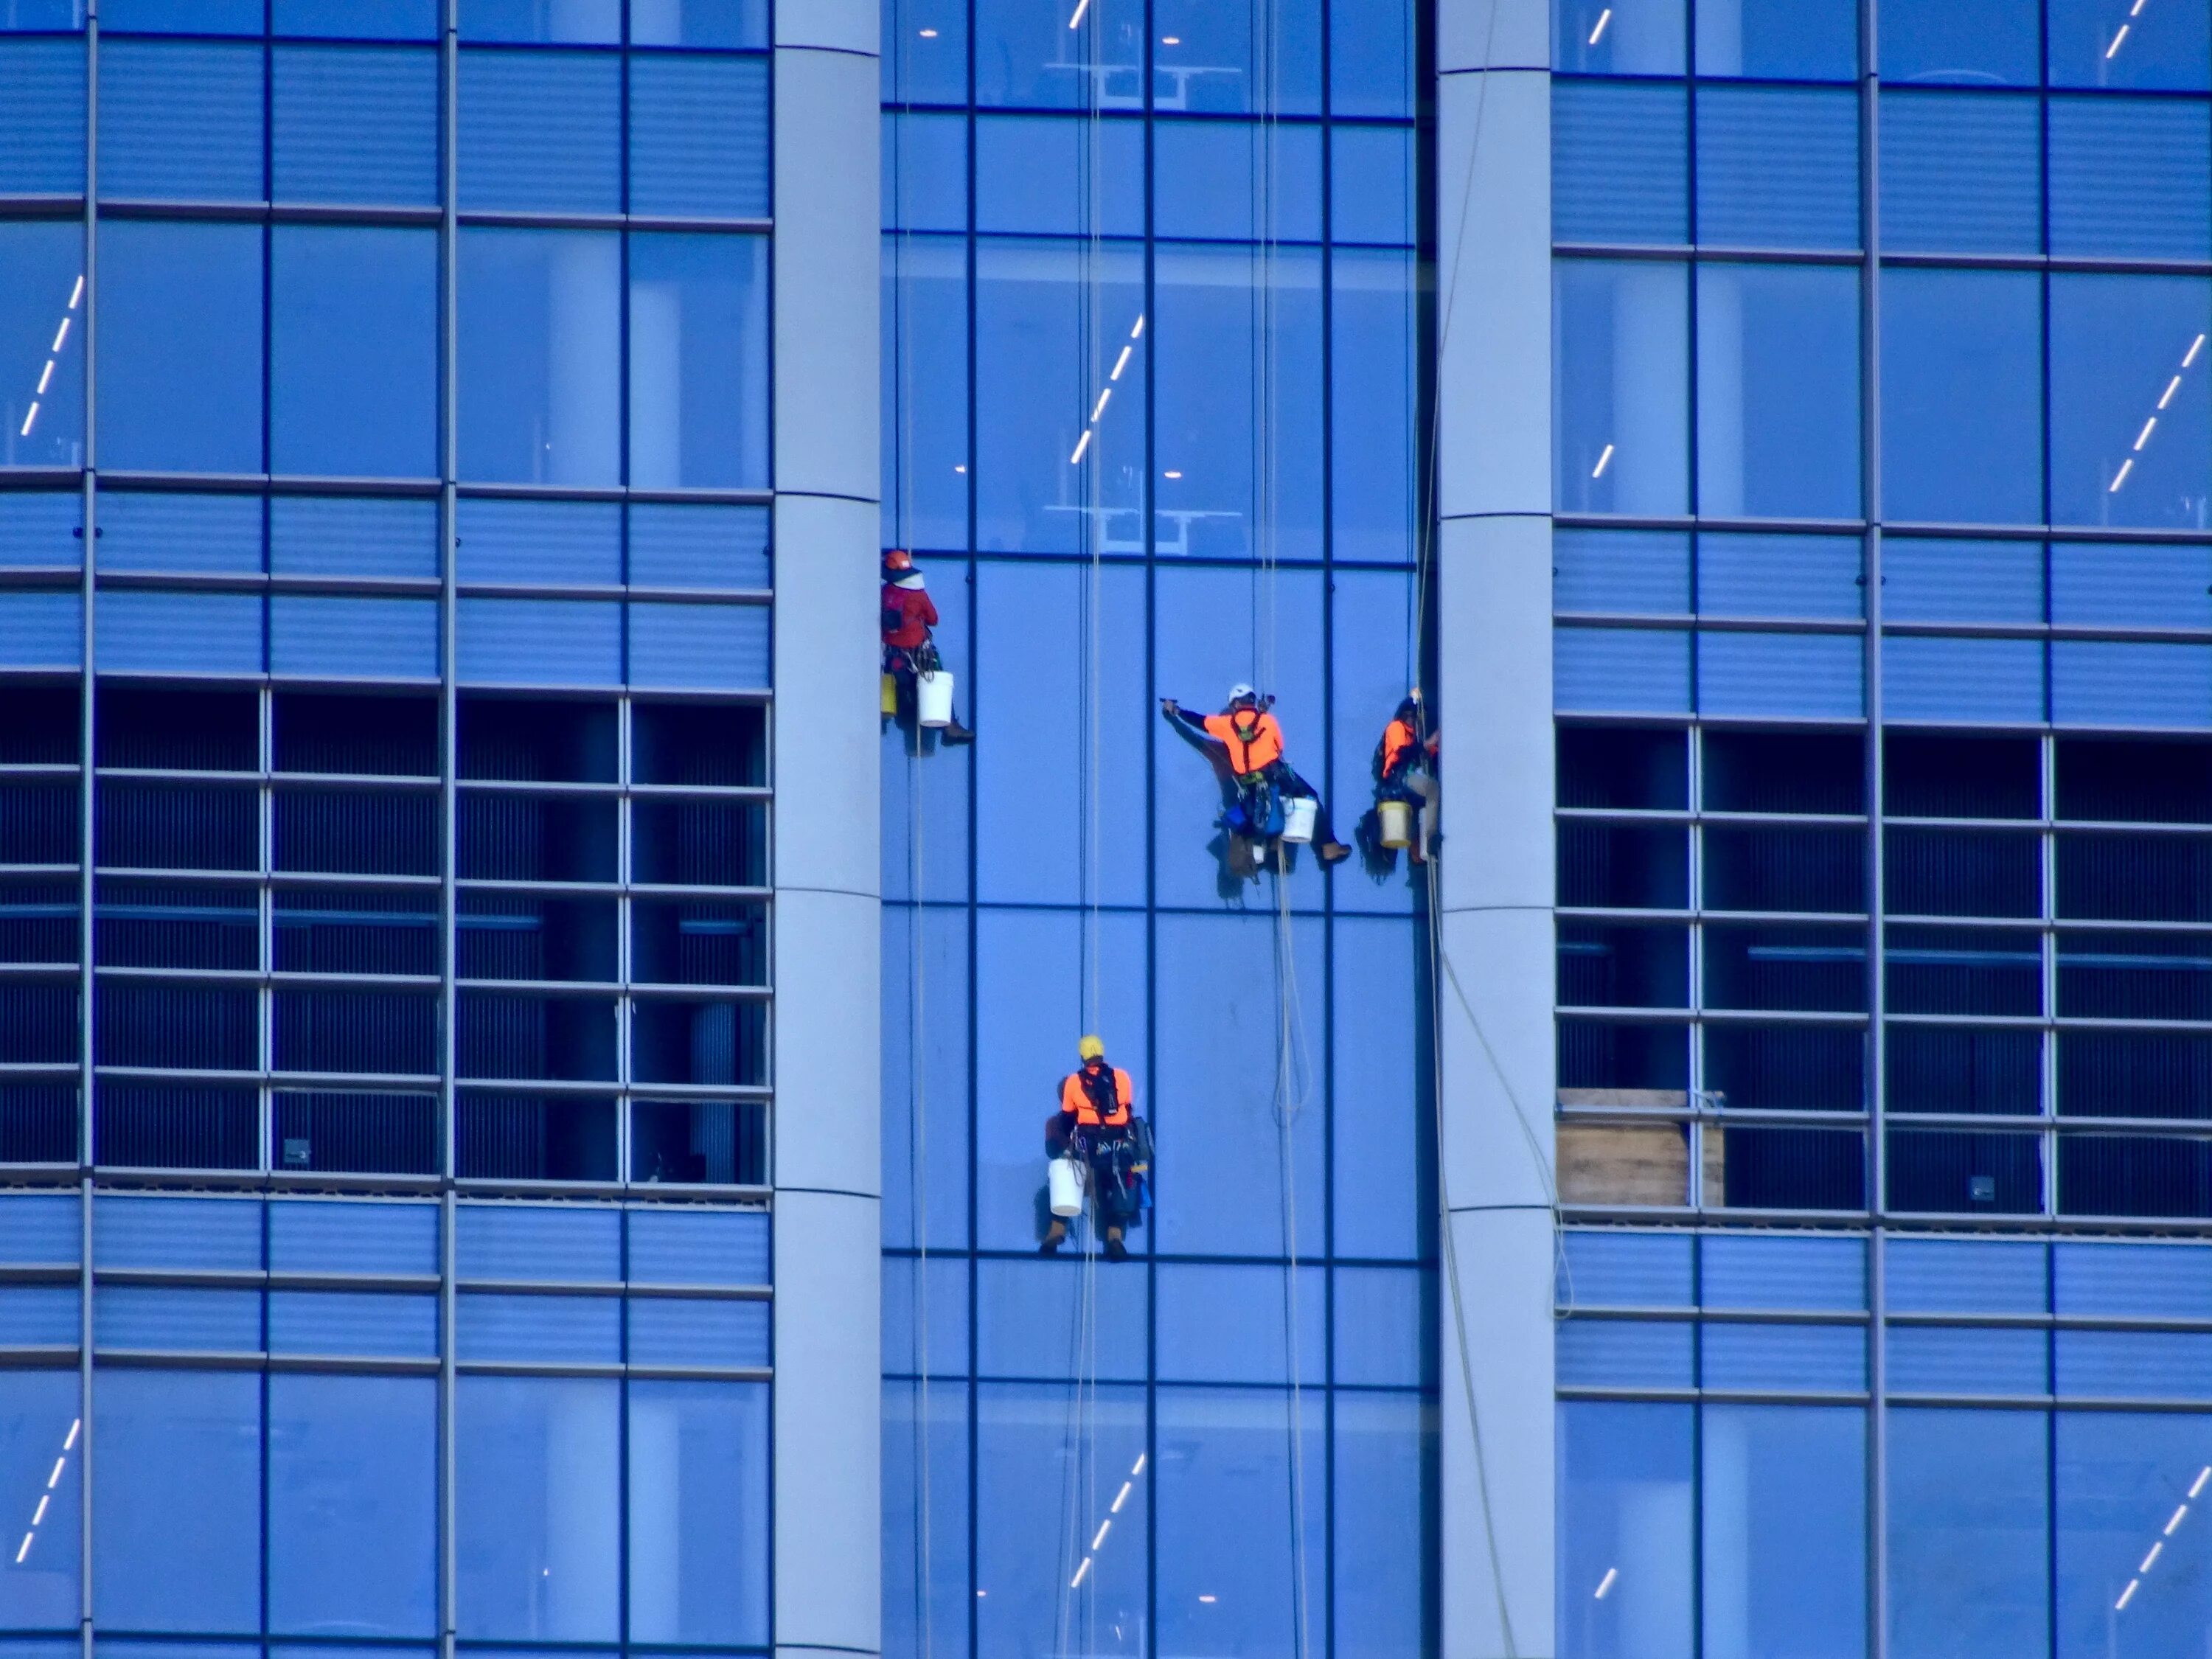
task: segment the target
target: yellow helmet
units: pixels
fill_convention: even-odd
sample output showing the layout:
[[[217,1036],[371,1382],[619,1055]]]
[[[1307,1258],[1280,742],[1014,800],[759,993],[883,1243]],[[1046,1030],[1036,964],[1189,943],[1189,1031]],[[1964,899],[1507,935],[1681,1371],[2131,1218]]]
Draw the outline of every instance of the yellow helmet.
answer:
[[[1097,1035],[1086,1035],[1081,1038],[1079,1046],[1079,1056],[1085,1062],[1103,1058],[1104,1051],[1103,1042]]]

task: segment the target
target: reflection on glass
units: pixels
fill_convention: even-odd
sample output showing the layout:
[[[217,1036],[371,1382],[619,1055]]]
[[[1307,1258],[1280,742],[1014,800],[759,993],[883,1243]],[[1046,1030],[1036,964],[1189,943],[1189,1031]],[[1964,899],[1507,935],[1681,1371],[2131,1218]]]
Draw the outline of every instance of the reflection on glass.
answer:
[[[628,1626],[633,1641],[700,1645],[766,1644],[769,1629],[769,1388],[761,1383],[632,1381],[628,1389]]]
[[[967,101],[968,48],[968,0],[885,0],[881,7],[883,95],[885,101],[962,104]],[[644,0],[645,4],[661,3],[664,0]],[[634,6],[633,29],[637,27]]]
[[[1785,1652],[1808,1659],[1856,1659],[1866,1646],[1865,1413],[1858,1407],[1712,1406],[1703,1408],[1700,1450],[1703,1652],[1711,1659],[1759,1659]]]
[[[0,1487],[16,1508],[8,1517],[8,1540],[0,1560],[9,1565],[0,1575],[0,1619],[14,1628],[63,1630],[81,1617],[80,1585],[82,1445],[76,1372],[73,1370],[10,1370],[0,1374]]]
[[[1410,252],[1338,249],[1331,260],[1331,441],[1333,550],[1337,558],[1412,563],[1414,553],[1419,495],[1414,405],[1420,374],[1415,258]]]
[[[2047,0],[2048,76],[2053,86],[2202,90],[2212,86],[2212,10],[2198,4],[2166,4],[2150,0],[2139,6],[2128,0]]]
[[[1696,11],[1697,70],[1699,76],[1845,81],[1854,77],[1857,58],[1857,9],[1851,0],[1702,0]]]
[[[765,487],[769,481],[768,403],[768,242],[759,236],[637,234],[629,240],[629,483],[637,488]]]
[[[2055,1424],[2057,1601],[2059,1653],[2063,1659],[2138,1659],[2191,1651],[2212,1618],[2212,1416],[2060,1413]]]
[[[1891,520],[1966,523],[2036,522],[2041,518],[2042,425],[2041,281],[2028,272],[1896,269],[1884,272],[1882,456],[1884,515]]]
[[[966,545],[969,495],[967,254],[964,242],[954,238],[896,236],[884,240],[883,465],[885,484],[882,532],[885,546],[961,549]]]
[[[993,233],[1139,235],[1144,230],[1144,125],[1133,119],[1095,122],[1067,117],[983,115],[975,121],[975,228]]]
[[[471,228],[462,239],[459,258],[459,460],[462,477],[498,482],[607,485],[619,482],[620,409],[619,241],[612,234]]]
[[[83,459],[84,264],[81,228],[72,222],[21,222],[0,225],[0,465],[75,467]]]
[[[957,1650],[966,1643],[971,1607],[981,1611],[989,1596],[974,1597],[969,1588],[968,1454],[969,1429],[966,1389],[959,1384],[924,1388],[915,1383],[887,1381],[884,1387],[883,1616],[885,1651],[920,1654],[936,1650],[950,1641]],[[945,1470],[961,1470],[962,1478],[945,1480]],[[915,1592],[924,1581],[928,1585],[926,1600]],[[887,1287],[895,1263],[886,1262]]]
[[[622,32],[622,0],[464,0],[459,11],[462,39],[532,43],[611,44],[620,42]]]
[[[1155,110],[1317,114],[1320,104],[1321,6],[1317,0],[1156,0],[1153,98]]]
[[[1893,1409],[1889,1417],[1890,1652],[1898,1659],[2032,1659],[2049,1653],[2046,1419],[2042,1413]]]
[[[611,1641],[618,1632],[620,1436],[618,1382],[597,1379],[470,1376],[459,1385],[456,1403],[456,1504],[459,1557],[457,1626],[470,1636],[493,1639]]]
[[[1558,1589],[1560,1652],[1564,1659],[1688,1659],[1693,1650],[1692,1559],[1693,1408],[1677,1405],[1575,1402],[1558,1407]]]
[[[1340,116],[1411,117],[1414,112],[1414,0],[1390,0],[1386,3],[1332,9],[1329,18],[1329,96],[1332,112]]]
[[[94,1618],[106,1626],[191,1632],[249,1631],[260,1624],[263,1518],[261,1501],[261,1378],[251,1373],[111,1369],[95,1378],[94,1405],[101,1444],[94,1474],[92,1554]]]
[[[1322,237],[1322,144],[1319,127],[1214,120],[1164,120],[1153,124],[1155,233],[1163,237],[1315,241]],[[1382,129],[1385,137],[1395,137],[1404,130]]]
[[[1144,107],[1145,8],[1140,0],[975,0],[974,57],[977,105],[1025,107],[1141,111]]]
[[[1860,497],[1859,313],[1857,273],[1849,267],[1702,264],[1698,269],[1698,454],[1699,510],[1709,516],[1856,517]]]
[[[1679,76],[1684,72],[1685,13],[1682,0],[1558,0],[1553,8],[1553,66],[1562,71],[1602,74]]]
[[[388,1637],[432,1636],[437,1617],[437,1399],[434,1379],[278,1374],[269,1379],[269,1618],[271,1630],[305,1635],[335,1631]]]
[[[2039,9],[2036,0],[1952,0],[1936,6],[1920,0],[1880,0],[1877,32],[1881,76],[1887,82],[1918,82],[1974,85],[2036,85],[2039,80]]]
[[[1330,1491],[1334,1511],[1333,1606],[1335,1617],[1335,1652],[1346,1659],[1413,1659],[1428,1650],[1423,1614],[1437,1551],[1433,1530],[1425,1523],[1435,1435],[1434,1405],[1412,1394],[1340,1393],[1334,1404],[1334,1458]]]
[[[2198,278],[2054,275],[2050,291],[2051,448],[2051,510],[2054,522],[2198,529],[2207,527],[2212,480],[2212,281]]]
[[[1679,264],[1555,261],[1555,495],[1562,511],[1680,514],[1687,507],[1688,440],[1686,401],[1681,393],[1687,377],[1687,274]]]

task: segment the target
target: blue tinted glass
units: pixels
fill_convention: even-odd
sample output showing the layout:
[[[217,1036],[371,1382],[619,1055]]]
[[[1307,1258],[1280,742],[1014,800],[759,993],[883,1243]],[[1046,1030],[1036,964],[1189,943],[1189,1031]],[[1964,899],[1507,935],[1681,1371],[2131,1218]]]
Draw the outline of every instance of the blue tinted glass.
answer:
[[[1887,82],[2033,85],[2039,82],[2039,21],[2035,0],[1953,0],[1948,4],[1929,5],[1916,0],[1880,0],[1877,31],[1881,76]]]
[[[1555,495],[1561,511],[1674,514],[1687,507],[1688,438],[1687,402],[1688,316],[1686,270],[1677,265],[1565,260],[1555,262]]]
[[[333,1629],[384,1637],[429,1636],[436,1629],[437,1385],[433,1378],[276,1374],[269,1379],[269,1624],[272,1631],[308,1634]]]
[[[1692,1286],[1692,1241],[1687,1235],[1620,1232],[1571,1231],[1562,1234],[1562,1255],[1556,1294],[1561,1306],[1636,1306],[1679,1308],[1692,1305],[1696,1299]]]
[[[7,666],[33,668],[74,668],[80,665],[82,623],[81,599],[75,593],[19,592],[0,596],[0,653]]]
[[[1321,235],[1321,135],[1318,127],[1213,120],[1158,122],[1153,128],[1155,232],[1158,235],[1233,240],[1318,240]]]
[[[438,201],[440,187],[438,65],[435,53],[428,50],[280,46],[272,53],[273,196],[282,201],[427,205]]]
[[[1299,1268],[1293,1306],[1283,1268],[1216,1265],[1158,1267],[1155,1375],[1179,1381],[1285,1383],[1318,1381],[1327,1375],[1328,1348],[1326,1279],[1322,1269]]]
[[[1689,706],[1689,636],[1687,632],[1668,630],[1559,628],[1554,630],[1553,668],[1555,707],[1560,711],[1686,712]]]
[[[1857,8],[1850,0],[1702,0],[1696,9],[1698,74],[1705,76],[1847,81],[1854,77],[1857,59]]]
[[[15,1285],[0,1287],[0,1318],[4,1318],[11,1347],[76,1349],[82,1338],[81,1306],[78,1291],[74,1286]]]
[[[1690,1659],[1694,1651],[1692,1552],[1694,1408],[1674,1404],[1564,1403],[1557,1408],[1558,1532],[1561,1653],[1580,1659]]]
[[[28,1547],[20,1541],[8,1553],[11,1569],[0,1575],[0,1618],[16,1629],[62,1629],[81,1616],[80,1583],[82,1446],[78,1376],[75,1370],[9,1370],[0,1372],[0,1485],[12,1492],[51,1494],[40,1519],[27,1528]],[[59,1479],[53,1479],[55,1459],[63,1459]],[[39,1500],[18,1521],[27,1521]]]
[[[459,18],[463,39],[538,43],[616,44],[622,39],[621,0],[463,0]]]
[[[2063,725],[2134,726],[2174,729],[2200,729],[2212,723],[2212,647],[2180,644],[2059,640],[2051,646],[2051,719]]]
[[[424,1275],[439,1272],[438,1211],[434,1205],[277,1200],[269,1206],[269,1260],[273,1271],[369,1273]]]
[[[1780,1652],[1840,1656],[1863,1652],[1866,1640],[1864,1413],[1858,1408],[1710,1406],[1703,1408],[1700,1451],[1705,1501],[1701,1517],[1705,1653],[1736,1659]]]
[[[1335,1248],[1343,1254],[1405,1260],[1419,1254],[1426,1236],[1425,1218],[1403,1198],[1414,1190],[1431,1143],[1418,1106],[1417,1057],[1412,1030],[1395,1015],[1415,993],[1414,944],[1404,923],[1346,917],[1337,922],[1333,967],[1336,985],[1335,1064],[1339,1081],[1334,1115],[1333,1180],[1336,1213]]]
[[[65,222],[0,223],[0,465],[13,466],[76,466],[83,461],[83,261],[81,228]]]
[[[2061,1243],[2055,1249],[2053,1310],[2064,1316],[2134,1316],[2193,1320],[2212,1317],[2212,1253],[2197,1247],[2101,1243]]]
[[[621,1279],[620,1212],[602,1208],[467,1205],[457,1212],[457,1272],[465,1279],[613,1283]]]
[[[198,33],[259,35],[264,30],[264,0],[108,0],[101,9],[102,31],[122,30],[151,33]]]
[[[258,573],[263,567],[263,507],[259,500],[251,496],[118,492],[100,501],[98,564],[102,570],[149,570],[237,574]]]
[[[1890,1652],[1899,1659],[2021,1659],[2050,1651],[2047,1626],[2048,1563],[2047,1419],[2040,1413],[1900,1410],[1889,1413]]]
[[[342,574],[434,580],[438,570],[438,519],[435,501],[278,496],[270,501],[270,568],[278,574]]]
[[[2060,1330],[2054,1334],[2055,1391],[2062,1395],[2078,1398],[2212,1401],[2212,1334],[2195,1333],[2092,1330]]]
[[[1569,529],[1555,532],[1553,603],[1557,611],[1627,614],[1683,615],[1690,611],[1690,538],[1686,533],[1667,532],[1600,532]]]
[[[2212,1581],[2204,1570],[2212,1543],[2202,1501],[2212,1462],[2212,1416],[2059,1413],[2055,1422],[2056,1601],[2059,1652],[2069,1657],[2115,1651],[2148,1655],[2187,1652],[2212,1618]],[[2142,1564],[2154,1542],[2165,1546],[2147,1573]],[[2169,1534],[2167,1528],[2185,1504],[2188,1510]]]
[[[637,504],[629,510],[629,580],[635,586],[723,589],[765,589],[770,586],[769,540],[770,520],[766,508]]]
[[[463,477],[500,482],[605,485],[620,482],[620,242],[614,234],[592,232],[471,229],[462,237],[459,255],[459,455]]]
[[[1654,3],[1613,6],[1604,0],[1554,0],[1553,66],[1559,71],[1623,75],[1680,75],[1684,72],[1686,21],[1683,0],[1654,0]]]
[[[259,1292],[252,1290],[183,1289],[110,1285],[100,1288],[94,1297],[94,1339],[101,1348],[238,1352],[256,1352],[262,1347],[262,1299]]]
[[[1893,538],[1883,544],[1883,602],[1885,617],[1899,621],[1976,621],[2039,623],[2045,618],[2043,550],[2041,543]]]
[[[120,592],[102,594],[98,611],[95,665],[100,672],[256,674],[264,668],[263,602],[258,595]]]
[[[1094,1311],[1086,1317],[1066,1296],[1086,1269],[1078,1260],[1048,1262],[1015,1261],[978,1262],[976,1273],[976,1366],[982,1376],[1066,1382],[1091,1372],[1077,1340],[1087,1328],[1097,1334],[1097,1376],[1109,1381],[1140,1380],[1144,1376],[1149,1291],[1141,1273],[1099,1276]]]
[[[908,1178],[885,1181],[883,1232],[888,1246],[917,1243],[917,1212],[926,1218],[927,1240],[936,1249],[969,1237],[969,1150],[967,1115],[929,1111],[929,1102],[961,1098],[969,1085],[968,1022],[932,1019],[927,1007],[931,998],[969,995],[970,980],[966,910],[949,908],[920,915],[910,907],[887,904],[883,913],[883,1051],[885,1067],[881,1133],[886,1167],[911,1172]],[[997,1218],[1005,1231],[1033,1245],[1042,1236],[1032,1200],[1043,1183],[1042,1118],[1057,1103],[1030,1097],[1033,1111],[1008,1115],[1004,1150],[1012,1208]],[[917,1001],[913,984],[917,972],[926,974],[930,995]],[[917,1142],[926,1143],[926,1154],[916,1157]]]
[[[968,284],[966,245],[957,238],[905,236],[885,239],[884,248],[882,386],[884,487],[883,538],[887,544],[913,547],[966,546],[969,495]]]
[[[911,1382],[885,1382],[883,1391],[883,1636],[887,1650],[919,1652],[955,1630],[964,1641],[972,1608],[980,1614],[989,1604],[969,1589],[970,1571],[969,1481],[945,1482],[935,1471],[969,1468],[969,1425],[967,1392],[927,1389]]]
[[[1332,6],[1328,16],[1329,96],[1332,111],[1338,115],[1406,117],[1413,114],[1414,6],[1409,0],[1382,0],[1358,7]]]
[[[2041,283],[2033,273],[1899,269],[1883,276],[1883,502],[1887,518],[1970,523],[2038,521],[2041,516]]]
[[[79,1199],[74,1194],[17,1194],[0,1196],[0,1258],[10,1265],[76,1265],[81,1255]]]
[[[620,60],[613,54],[472,51],[463,53],[460,64],[459,199],[464,208],[617,212],[622,209]]]
[[[1136,122],[1092,122],[1063,118],[982,116],[975,121],[975,225],[979,230],[1006,233],[1133,235],[1143,231],[1143,127]]]
[[[628,1630],[634,1642],[699,1644],[765,1644],[769,1632],[769,1389],[763,1384],[641,1382],[629,1384],[628,1405]]]
[[[2118,277],[2053,275],[2050,288],[2051,499],[2053,522],[2201,529],[2212,494],[2212,361],[2208,361],[2207,331],[2212,329],[2212,281],[2184,277]]]
[[[1860,500],[1858,286],[1856,270],[1839,267],[1702,264],[1698,269],[1698,465],[1699,510],[1717,516],[1856,517]]]
[[[2047,1310],[2045,1248],[2039,1243],[1956,1239],[1890,1241],[1885,1250],[1889,1305],[1898,1311],[1947,1312],[2043,1313]]]
[[[768,240],[762,236],[648,234],[633,236],[629,244],[629,482],[637,488],[767,487],[769,477]]]
[[[1866,1332],[1857,1326],[1713,1324],[1702,1328],[1700,1380],[1705,1388],[1749,1391],[1812,1392],[1856,1391],[1867,1387]]]
[[[272,0],[271,30],[278,35],[326,36],[355,39],[435,40],[441,26],[439,0]]]
[[[931,1254],[926,1286],[917,1257],[886,1256],[884,1261],[882,1334],[885,1375],[920,1376],[925,1366],[932,1376],[960,1376],[969,1372],[969,1326],[968,1265],[961,1256]]]
[[[2204,259],[2212,256],[2212,110],[2199,102],[2056,97],[2049,101],[2050,251],[2054,254]]]
[[[467,498],[458,503],[456,568],[461,582],[538,586],[616,585],[621,581],[621,509],[617,504]]]
[[[1330,140],[1331,237],[1334,241],[1407,245],[1413,243],[1418,216],[1418,189],[1413,131],[1409,128],[1372,126],[1338,126]]]
[[[261,1377],[251,1373],[108,1368],[94,1374],[94,1405],[101,1449],[94,1481],[94,1616],[106,1627],[185,1632],[251,1631],[261,1623]],[[190,1527],[177,1525],[178,1516],[192,1516]]]
[[[2071,87],[2187,89],[2203,90],[2212,84],[2212,12],[2194,5],[2133,7],[2130,0],[2048,0],[2046,31],[2049,79],[2053,85]]]
[[[1561,81],[1553,93],[1553,235],[1561,242],[1681,243],[1688,240],[1688,100],[1683,87],[1658,84]]]
[[[637,57],[629,62],[629,210],[637,214],[739,217],[767,216],[769,206],[769,80],[765,58]]]
[[[262,230],[252,225],[110,221],[100,226],[101,339],[99,379],[101,457],[112,468],[257,474],[262,468]]]
[[[1699,710],[1711,714],[1855,719],[1863,714],[1863,647],[1856,636],[1708,632],[1699,635],[1698,656],[1698,696]]]
[[[2044,717],[2044,646],[2040,641],[1891,636],[1882,641],[1884,714],[1891,720],[2001,723],[2039,722]]]
[[[459,1380],[456,1402],[457,1624],[469,1638],[611,1641],[619,1629],[620,1538],[620,1384],[613,1381],[469,1376]]]
[[[1129,0],[1095,0],[1077,29],[1067,28],[1066,18],[1019,0],[977,0],[974,9],[975,99],[978,105],[1075,109],[1089,107],[1142,109],[1144,92],[1141,63],[1146,32],[1143,7]]]
[[[1698,172],[1697,234],[1698,241],[1735,246],[1847,247],[1858,244],[1857,99],[1850,92],[1715,87],[1701,89],[1697,104]]]
[[[769,1307],[766,1302],[661,1298],[630,1298],[628,1314],[628,1360],[634,1365],[763,1367],[769,1364]]]
[[[278,593],[270,598],[270,671],[277,676],[434,679],[439,674],[437,602],[433,599],[378,599]]]
[[[1333,1381],[1340,1384],[1414,1388],[1428,1380],[1434,1326],[1431,1312],[1436,1287],[1432,1279],[1411,1268],[1342,1268],[1335,1270]]]
[[[1554,1369],[1560,1387],[1688,1388],[1696,1386],[1695,1327],[1686,1322],[1619,1322],[1571,1319],[1558,1327]]]
[[[1705,615],[1856,618],[1863,612],[1862,545],[1856,538],[1794,536],[1725,535],[1701,534],[1698,543],[1698,611]]]
[[[82,503],[82,495],[54,492],[0,495],[0,559],[9,568],[74,568],[81,566],[82,544],[79,532]]]
[[[438,237],[434,230],[281,226],[271,233],[271,467],[283,473],[349,477],[434,476],[437,471]]]
[[[880,9],[882,22],[882,94],[884,100],[959,104],[968,101],[968,6],[963,0],[886,0]],[[636,31],[638,6],[633,4],[633,31]],[[666,0],[645,0],[646,3],[666,4]]]
[[[258,199],[263,197],[263,55],[259,47],[231,45],[117,41],[104,46],[100,58],[100,194],[108,198],[204,200]]]
[[[963,232],[968,227],[968,123],[963,117],[937,114],[902,114],[884,112],[881,136],[883,216],[885,228]]]
[[[634,45],[709,47],[763,47],[769,45],[768,0],[630,0],[629,39]]]
[[[2051,547],[2051,611],[2054,623],[2128,626],[2212,628],[2212,558],[2203,547],[2055,543]]]
[[[628,607],[629,684],[670,689],[767,690],[769,685],[771,615],[763,605],[633,604]]]
[[[94,1219],[94,1263],[100,1267],[199,1268],[226,1271],[257,1271],[263,1267],[260,1205],[251,1201],[104,1195],[96,1204]]]
[[[1336,557],[1412,563],[1418,512],[1414,404],[1421,378],[1414,257],[1409,252],[1338,250],[1331,259],[1332,518]]]
[[[1973,1395],[2040,1395],[2049,1392],[2048,1338],[2043,1331],[1917,1327],[1893,1328],[1888,1334],[1886,1362],[1887,1386],[1894,1394]]]
[[[1778,1238],[1750,1235],[1708,1237],[1701,1242],[1699,1263],[1703,1304],[1711,1308],[1805,1309],[1857,1312],[1866,1307],[1866,1248],[1863,1240],[1850,1237]]]
[[[1316,0],[1155,0],[1154,107],[1160,110],[1315,113],[1320,109],[1321,6]],[[1107,62],[1122,55],[1110,51]]]
[[[1881,222],[1884,244],[1902,251],[2034,252],[2042,246],[2041,122],[2037,99],[1974,94],[1884,91],[1881,99]]]
[[[83,43],[76,40],[0,40],[0,188],[10,193],[71,193],[82,189],[85,133],[85,78]]]
[[[269,1342],[271,1352],[434,1358],[437,1353],[438,1304],[428,1295],[397,1295],[380,1292],[271,1291],[269,1310]]]
[[[1335,1652],[1347,1656],[1357,1654],[1410,1656],[1422,1651],[1432,1553],[1417,1546],[1432,1480],[1433,1407],[1415,1395],[1344,1394],[1334,1398],[1331,1493],[1334,1518],[1330,1601],[1335,1618]]]
[[[84,0],[15,0],[9,11],[0,15],[0,29],[32,31],[48,30],[58,31],[80,28],[84,21]]]

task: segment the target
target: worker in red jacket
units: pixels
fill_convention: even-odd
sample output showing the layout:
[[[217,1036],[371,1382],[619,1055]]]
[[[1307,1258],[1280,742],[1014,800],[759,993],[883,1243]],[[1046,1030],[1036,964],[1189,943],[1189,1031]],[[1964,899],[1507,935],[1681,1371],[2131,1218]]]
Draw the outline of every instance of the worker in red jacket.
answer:
[[[884,672],[896,678],[902,709],[913,710],[916,674],[938,672],[939,659],[932,631],[940,618],[926,589],[924,577],[905,550],[891,550],[885,554],[880,601]],[[940,741],[952,745],[972,743],[973,732],[955,720],[940,730]]]

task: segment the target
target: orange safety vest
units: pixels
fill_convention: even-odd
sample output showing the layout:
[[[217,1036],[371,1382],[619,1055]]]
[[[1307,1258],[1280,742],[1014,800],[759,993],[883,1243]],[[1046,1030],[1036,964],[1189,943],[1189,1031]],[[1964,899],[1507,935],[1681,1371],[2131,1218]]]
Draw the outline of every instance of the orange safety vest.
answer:
[[[1133,1084],[1127,1072],[1118,1067],[1112,1068],[1115,1103],[1114,1109],[1102,1119],[1085,1085],[1085,1069],[1070,1074],[1063,1080],[1060,1100],[1061,1113],[1072,1115],[1077,1125],[1085,1127],[1120,1127],[1129,1122],[1133,1097]]]
[[[1411,723],[1399,719],[1393,719],[1387,726],[1382,740],[1381,775],[1387,779],[1398,764],[1400,757],[1416,745],[1418,740]]]
[[[1280,726],[1273,714],[1255,709],[1242,709],[1203,717],[1202,725],[1207,734],[1225,745],[1232,773],[1240,778],[1261,770],[1283,757],[1284,744]]]

